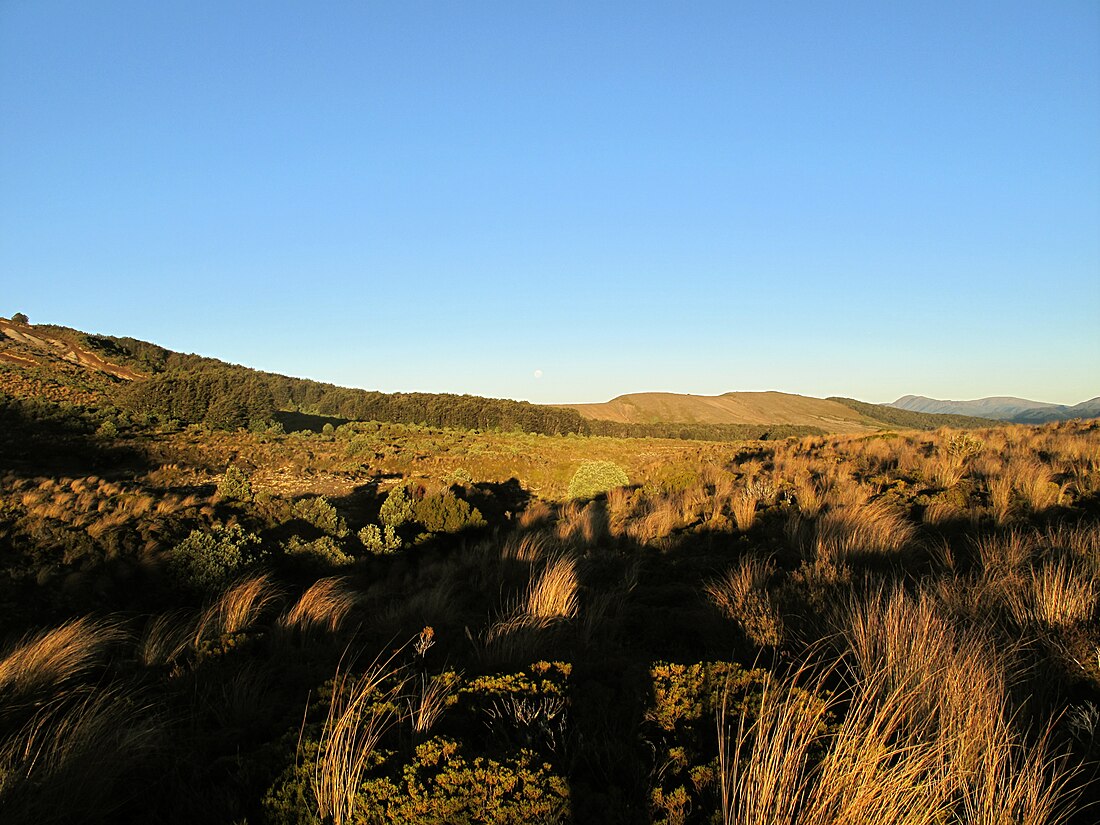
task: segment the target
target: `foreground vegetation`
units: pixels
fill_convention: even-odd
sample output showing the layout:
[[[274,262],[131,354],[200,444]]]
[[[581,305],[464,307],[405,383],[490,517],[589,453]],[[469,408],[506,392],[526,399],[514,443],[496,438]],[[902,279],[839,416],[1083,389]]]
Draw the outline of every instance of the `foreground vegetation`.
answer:
[[[332,823],[404,822],[1045,823],[1093,821],[1100,736],[1100,433],[1096,423],[729,443],[470,432],[396,424],[331,422],[295,433],[271,424],[233,432],[7,398],[0,407],[0,597],[6,646],[0,654],[0,804],[6,821]]]

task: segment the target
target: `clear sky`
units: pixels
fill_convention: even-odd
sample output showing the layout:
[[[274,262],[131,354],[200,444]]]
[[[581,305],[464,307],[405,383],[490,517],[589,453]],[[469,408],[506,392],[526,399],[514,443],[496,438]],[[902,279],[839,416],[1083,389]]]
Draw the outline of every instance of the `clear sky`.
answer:
[[[887,402],[906,392],[954,399],[1006,394],[1071,404],[1100,394],[1100,2],[1080,2],[498,2],[270,2],[0,0],[0,314],[142,339],[268,370],[372,389],[462,392],[548,402],[599,401],[630,391],[720,392],[768,389]]]

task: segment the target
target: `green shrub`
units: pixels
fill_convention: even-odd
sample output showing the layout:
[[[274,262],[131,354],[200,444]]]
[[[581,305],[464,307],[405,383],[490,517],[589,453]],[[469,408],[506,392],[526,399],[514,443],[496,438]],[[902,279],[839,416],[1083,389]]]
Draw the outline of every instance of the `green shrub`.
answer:
[[[403,767],[400,777],[371,779],[364,782],[359,797],[366,809],[381,815],[379,820],[390,822],[428,822],[461,825],[480,823],[547,823],[565,821],[569,819],[569,792],[567,780],[554,772],[549,764],[541,763],[534,753],[526,749],[500,760],[478,756],[467,758],[460,743],[444,737],[435,737],[416,748],[413,760]]]
[[[115,438],[118,434],[118,427],[116,423],[113,419],[108,418],[101,423],[96,431],[96,435],[107,438]]]
[[[627,474],[619,465],[609,461],[588,461],[581,464],[569,483],[568,494],[570,498],[579,498],[583,499],[592,498],[611,489],[628,485],[629,481]]]
[[[332,537],[325,535],[313,541],[306,541],[298,536],[293,536],[283,544],[284,553],[290,557],[308,562],[323,567],[334,567],[343,566],[353,563],[354,559],[344,551]]]
[[[413,520],[412,501],[405,486],[394,487],[381,506],[379,517],[383,525],[396,529]]]
[[[292,515],[321,530],[328,535],[340,538],[347,536],[349,531],[345,522],[324,496],[318,496],[297,500],[292,506]]]
[[[168,553],[169,568],[175,577],[186,586],[202,590],[211,590],[220,587],[245,568],[259,562],[266,554],[259,537],[246,531],[238,523],[227,527],[217,525],[209,532],[195,530]]]
[[[456,533],[465,529],[482,527],[486,524],[480,512],[465,501],[458,498],[452,491],[448,490],[434,495],[428,495],[412,504],[413,519],[421,525],[427,533]]]
[[[377,525],[371,524],[361,529],[358,534],[358,538],[370,553],[380,555],[392,553],[401,548],[402,541],[391,524],[381,528]]]
[[[229,465],[224,475],[217,485],[217,494],[219,498],[226,500],[234,500],[244,502],[253,501],[253,491],[249,477],[244,471],[234,465]]]

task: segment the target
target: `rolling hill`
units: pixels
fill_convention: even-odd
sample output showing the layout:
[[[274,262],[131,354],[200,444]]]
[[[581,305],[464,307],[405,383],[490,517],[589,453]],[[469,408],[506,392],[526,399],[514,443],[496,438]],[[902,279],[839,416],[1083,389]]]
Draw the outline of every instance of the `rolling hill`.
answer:
[[[777,425],[796,427],[812,427],[828,433],[872,432],[890,428],[933,429],[943,426],[965,427],[988,426],[989,420],[972,417],[931,415],[904,411],[839,397],[824,399],[774,391],[766,392],[731,392],[716,396],[654,392],[623,395],[604,403],[567,405],[589,421],[607,421],[625,425],[677,424],[714,426]]]
[[[678,423],[689,424],[787,424],[820,427],[831,432],[855,432],[876,429],[864,417],[852,409],[833,401],[780,392],[731,392],[716,396],[654,392],[623,395],[603,403],[568,405],[587,419],[612,421],[628,424]]]

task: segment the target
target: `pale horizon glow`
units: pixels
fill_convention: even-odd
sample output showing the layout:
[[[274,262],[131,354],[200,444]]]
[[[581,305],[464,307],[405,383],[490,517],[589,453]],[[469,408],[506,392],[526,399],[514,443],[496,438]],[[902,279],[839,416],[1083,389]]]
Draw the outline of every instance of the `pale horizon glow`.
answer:
[[[1100,9],[1095,2],[756,3],[446,4],[119,2],[76,4],[42,0],[0,4],[0,313],[140,340],[260,369],[365,389],[462,393],[554,403],[595,403],[633,392],[721,393],[768,390],[887,403],[908,394],[958,401],[1005,395],[1071,406],[1100,394]]]

